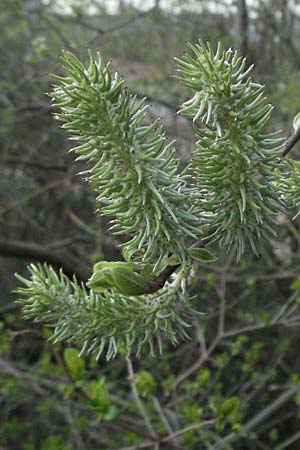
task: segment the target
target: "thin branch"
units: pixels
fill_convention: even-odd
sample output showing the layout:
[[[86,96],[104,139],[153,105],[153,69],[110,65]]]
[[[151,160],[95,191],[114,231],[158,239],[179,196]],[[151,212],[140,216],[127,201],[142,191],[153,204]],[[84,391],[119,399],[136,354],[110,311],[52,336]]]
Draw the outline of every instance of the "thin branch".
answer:
[[[246,326],[238,329],[235,329],[225,332],[223,336],[224,339],[241,335],[247,333],[249,333],[261,330],[267,328],[271,328],[282,325],[286,325],[286,323],[281,321],[279,322],[266,324],[264,323],[258,323],[260,324]]]
[[[44,164],[40,162],[32,160],[28,161],[17,158],[10,158],[1,160],[0,161],[1,164],[12,164],[13,166],[17,165],[21,165],[24,167],[29,167],[47,171],[50,170],[61,171],[66,172],[67,170],[67,166],[62,164]],[[20,148],[17,150],[21,153],[24,151]]]
[[[290,151],[296,145],[300,139],[300,127],[294,134],[290,136],[286,142],[284,148],[283,153],[283,157],[285,157]]]
[[[216,423],[216,420],[214,419],[210,420],[204,421],[203,422],[196,424],[192,424],[175,432],[167,437],[162,439],[162,442],[167,442],[181,435],[193,430],[197,430],[202,428],[205,426],[207,426],[212,425]]]
[[[173,431],[169,423],[161,406],[157,398],[155,397],[153,397],[153,399],[154,405],[161,420],[166,430],[169,434],[169,435],[173,435],[174,432]],[[182,450],[182,448],[177,441],[176,437],[172,437],[171,441],[175,448]]]
[[[106,35],[106,34],[115,32],[127,27],[127,26],[131,25],[138,20],[149,15],[157,10],[155,6],[148,10],[139,12],[134,16],[117,24],[113,25],[109,28],[105,29],[99,27],[99,26],[88,23],[83,20],[79,16],[75,17],[70,17],[59,15],[55,15],[55,18],[59,20],[70,20],[74,22],[83,27],[96,32],[101,35]]]
[[[0,216],[3,216],[9,212],[20,206],[29,200],[38,196],[48,191],[70,183],[72,179],[76,177],[74,174],[69,176],[64,176],[63,178],[50,182],[34,191],[29,193],[19,200],[0,211]]]
[[[300,272],[287,271],[283,271],[283,272],[268,274],[259,275],[257,274],[244,274],[238,275],[230,274],[226,275],[226,282],[229,283],[237,283],[241,282],[246,281],[249,279],[255,279],[255,281],[272,281],[276,280],[285,279],[296,278],[300,276]],[[209,276],[210,275],[200,275],[202,276],[197,276],[197,280],[200,281],[207,281]],[[217,276],[217,278],[221,278],[221,274],[220,276]]]
[[[178,265],[172,266],[168,266],[156,277],[152,280],[150,284],[149,293],[153,293],[161,289],[169,278],[180,266],[179,263]]]
[[[177,377],[174,382],[173,387],[174,390],[188,377],[200,368],[206,361],[210,355],[218,345],[220,340],[220,336],[218,334],[209,347],[206,353],[199,358],[195,363]]]
[[[141,443],[130,446],[119,448],[115,450],[133,450],[148,449],[153,443],[153,442],[149,440]]]
[[[282,442],[276,446],[275,450],[282,450],[288,447],[295,442],[299,440],[300,440],[300,431],[299,431],[295,433],[287,439]]]
[[[267,418],[273,414],[282,406],[290,400],[299,390],[299,385],[294,385],[284,392],[266,407],[261,411],[259,412],[243,426],[239,434],[234,432],[223,439],[216,445],[215,450],[220,450],[224,448],[224,444],[229,444],[238,441],[244,433],[247,433],[253,430],[258,424],[261,425]]]
[[[155,439],[159,438],[158,437],[156,432],[152,425],[149,417],[142,401],[139,395],[136,384],[135,380],[135,376],[132,363],[130,358],[128,356],[126,359],[129,380],[133,396],[139,409],[141,414],[144,419],[146,426],[147,429],[150,435]]]
[[[58,269],[62,268],[65,274],[70,277],[76,276],[78,280],[84,281],[88,279],[89,274],[81,270],[76,268],[66,260],[66,258],[48,250],[47,248],[41,245],[31,242],[25,242],[16,240],[2,239],[0,242],[0,257],[13,257],[21,259],[26,259],[31,260],[31,259],[42,262],[46,262],[52,265]]]

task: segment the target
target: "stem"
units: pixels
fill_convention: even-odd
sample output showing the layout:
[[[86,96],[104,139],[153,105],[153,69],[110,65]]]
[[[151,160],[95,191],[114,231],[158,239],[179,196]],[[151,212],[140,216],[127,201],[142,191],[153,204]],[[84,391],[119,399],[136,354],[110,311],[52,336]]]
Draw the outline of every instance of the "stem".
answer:
[[[151,281],[149,289],[149,293],[153,293],[161,289],[164,285],[168,279],[180,266],[180,264],[173,266],[168,266],[155,278]]]
[[[290,151],[298,142],[300,139],[300,129],[298,129],[295,133],[288,138],[285,144],[283,152],[283,157],[285,157]]]
[[[129,381],[131,386],[132,393],[139,409],[141,414],[144,419],[146,426],[147,429],[150,435],[155,439],[159,438],[158,437],[156,432],[152,425],[149,417],[142,401],[140,397],[137,389],[135,380],[135,376],[132,363],[130,357],[126,358],[127,368],[129,377]]]

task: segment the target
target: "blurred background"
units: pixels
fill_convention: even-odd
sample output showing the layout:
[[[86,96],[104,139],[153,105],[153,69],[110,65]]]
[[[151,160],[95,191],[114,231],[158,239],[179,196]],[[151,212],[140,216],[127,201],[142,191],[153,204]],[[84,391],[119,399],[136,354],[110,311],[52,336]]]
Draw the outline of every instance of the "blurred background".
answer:
[[[90,187],[76,174],[83,169],[67,151],[70,146],[67,136],[52,117],[53,111],[46,93],[51,89],[51,73],[60,73],[59,56],[62,48],[70,50],[83,60],[87,60],[87,49],[100,50],[105,60],[110,60],[112,68],[125,76],[128,87],[140,97],[148,96],[151,117],[160,116],[170,138],[176,139],[178,153],[184,165],[192,151],[194,139],[191,121],[176,115],[179,106],[190,94],[170,76],[177,73],[173,57],[185,52],[185,41],[210,40],[214,47],[220,40],[224,47],[236,48],[251,63],[255,63],[254,78],[266,86],[266,91],[275,108],[270,131],[281,129],[287,138],[291,132],[293,116],[300,110],[300,1],[294,0],[134,0],[0,0],[0,355],[0,450],[90,450],[151,448],[263,450],[299,449],[300,319],[299,221],[292,222],[293,213],[279,217],[281,227],[278,238],[259,260],[247,253],[239,264],[218,250],[221,260],[213,267],[201,266],[193,287],[198,308],[207,313],[192,332],[193,340],[171,349],[166,341],[164,356],[157,359],[146,357],[134,361],[136,387],[149,418],[161,440],[160,444],[152,444],[128,378],[124,357],[111,361],[78,358],[78,350],[48,342],[49,330],[22,318],[13,290],[17,287],[15,272],[26,276],[28,262],[45,261],[83,280],[87,279],[95,261],[121,258],[117,239],[107,231],[107,220],[94,213],[95,197]],[[223,411],[224,401],[239,398],[229,412]],[[220,335],[220,321],[225,319],[225,327]],[[296,159],[300,149],[299,145],[292,152]]]

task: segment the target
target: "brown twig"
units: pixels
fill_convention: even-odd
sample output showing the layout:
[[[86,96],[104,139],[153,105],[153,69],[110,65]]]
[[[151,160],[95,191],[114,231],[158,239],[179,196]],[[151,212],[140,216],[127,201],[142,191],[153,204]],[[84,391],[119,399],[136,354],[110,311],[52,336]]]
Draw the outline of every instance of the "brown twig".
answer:
[[[290,151],[298,142],[300,139],[300,127],[297,131],[288,138],[285,144],[283,152],[283,157],[285,157]]]
[[[150,282],[149,293],[153,293],[161,289],[169,278],[180,266],[180,264],[178,264],[174,266],[168,266],[156,277]]]

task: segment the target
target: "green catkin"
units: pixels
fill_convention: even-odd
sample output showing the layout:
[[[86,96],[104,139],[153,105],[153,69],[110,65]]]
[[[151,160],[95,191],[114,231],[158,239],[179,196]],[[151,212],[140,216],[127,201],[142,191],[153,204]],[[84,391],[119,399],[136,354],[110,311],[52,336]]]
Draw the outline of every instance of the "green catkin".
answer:
[[[190,167],[195,176],[198,189],[197,199],[201,221],[212,233],[212,239],[228,250],[235,245],[239,260],[245,249],[245,244],[249,242],[253,252],[258,255],[264,242],[275,235],[275,215],[282,210],[282,201],[274,169],[280,165],[282,149],[282,138],[270,137],[263,133],[272,112],[272,106],[266,102],[262,85],[253,82],[249,75],[253,67],[246,68],[246,61],[231,50],[222,51],[220,44],[215,55],[210,46],[200,41],[195,45],[188,44],[192,54],[187,54],[177,60],[180,75],[177,80],[196,91],[194,96],[183,104],[180,113],[192,118],[195,124],[195,131],[198,138]]]
[[[173,143],[167,144],[163,131],[156,120],[147,126],[143,125],[146,116],[145,100],[139,101],[123,86],[124,82],[117,74],[112,75],[108,65],[103,66],[99,55],[95,62],[92,52],[88,69],[70,52],[64,52],[62,57],[63,69],[67,74],[66,78],[60,77],[51,94],[55,106],[61,108],[56,116],[71,135],[71,139],[80,144],[71,150],[78,155],[78,160],[87,160],[94,166],[85,173],[87,180],[91,181],[96,191],[100,213],[114,218],[112,228],[117,234],[124,234],[130,237],[123,247],[123,254],[126,260],[137,259],[147,262],[153,262],[169,252],[178,256],[185,265],[185,252],[188,238],[197,239],[201,233],[198,217],[194,214],[191,198],[191,189],[187,184],[186,178],[178,173],[178,162]],[[161,217],[157,221],[157,210]],[[150,237],[155,236],[155,240]]]

